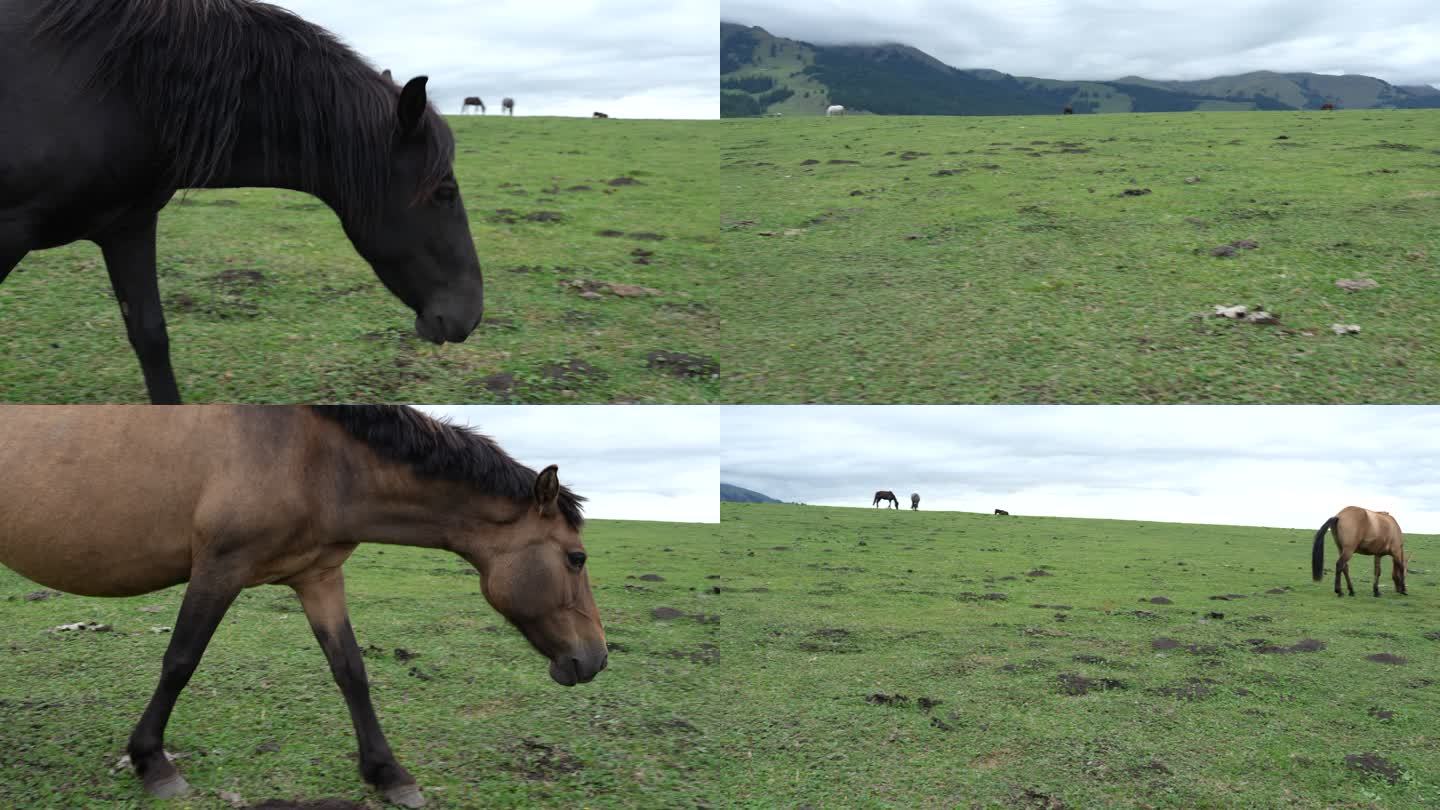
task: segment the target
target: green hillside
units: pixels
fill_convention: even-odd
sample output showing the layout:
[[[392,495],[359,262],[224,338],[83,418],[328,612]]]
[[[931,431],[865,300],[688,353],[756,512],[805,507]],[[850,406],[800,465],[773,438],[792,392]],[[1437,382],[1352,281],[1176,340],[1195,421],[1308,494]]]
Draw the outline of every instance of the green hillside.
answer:
[[[1440,687],[1438,580],[1428,569],[1411,571],[1408,598],[1392,593],[1387,559],[1382,599],[1369,596],[1369,558],[1354,564],[1358,597],[1342,599],[1309,576],[1310,531],[885,510],[728,504],[721,507],[727,546],[726,583],[736,588],[724,621],[735,648],[728,661],[736,695],[726,721],[747,743],[727,761],[729,807],[1297,808],[1433,806],[1440,798],[1440,757],[1432,721]],[[1406,546],[1422,559],[1434,556],[1440,537],[1411,535]]]
[[[782,502],[756,491],[735,485],[722,482],[720,486],[720,498],[722,502],[761,503],[778,504]]]
[[[1109,81],[1081,81],[1012,76],[992,69],[956,69],[915,48],[901,44],[823,46],[775,36],[763,28],[721,22],[721,117],[821,114],[829,103],[843,104],[849,111],[896,115],[998,115],[1059,113],[1067,105],[1077,113],[1161,112],[1317,109],[1328,102],[1344,108],[1440,107],[1440,91],[1427,87],[1398,87],[1368,76],[1260,72],[1196,81],[1158,81],[1132,76]]]

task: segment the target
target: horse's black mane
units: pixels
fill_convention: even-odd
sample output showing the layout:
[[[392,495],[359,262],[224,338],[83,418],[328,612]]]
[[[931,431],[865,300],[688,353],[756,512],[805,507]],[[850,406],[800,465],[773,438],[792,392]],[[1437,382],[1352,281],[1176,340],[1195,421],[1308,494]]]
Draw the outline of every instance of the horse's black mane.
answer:
[[[144,118],[172,159],[165,175],[171,190],[203,186],[227,170],[246,116],[258,124],[267,160],[293,150],[305,189],[330,188],[340,213],[364,220],[381,199],[389,181],[389,157],[397,132],[398,89],[331,33],[280,7],[248,0],[38,0],[30,24],[35,35],[67,48],[94,37],[104,50],[90,83],[105,93],[125,88],[141,103]],[[421,135],[426,140],[427,160],[416,199],[428,194],[445,179],[453,160],[454,138],[431,108]]]
[[[435,419],[409,407],[398,405],[314,405],[310,408],[317,414],[338,424],[385,459],[406,464],[421,476],[474,484],[485,493],[530,502],[538,473],[513,459],[491,439],[466,427]],[[569,525],[578,531],[583,525],[582,503],[586,500],[562,486],[558,502],[559,509]]]

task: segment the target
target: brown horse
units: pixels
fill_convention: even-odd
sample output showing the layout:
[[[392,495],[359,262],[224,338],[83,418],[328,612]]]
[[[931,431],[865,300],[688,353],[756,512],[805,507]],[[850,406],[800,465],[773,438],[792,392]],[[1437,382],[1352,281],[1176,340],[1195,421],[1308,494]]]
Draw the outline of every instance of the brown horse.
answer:
[[[1011,514],[1007,511],[1002,509],[994,509],[994,515],[1001,516],[1008,516]]]
[[[920,501],[920,497],[918,493],[913,493],[910,497],[912,508],[912,510],[918,510],[919,505]]]
[[[1379,597],[1382,557],[1388,555],[1392,557],[1392,577],[1397,593],[1408,596],[1405,581],[1407,562],[1403,546],[1403,535],[1397,521],[1387,512],[1378,512],[1350,505],[1324,523],[1316,533],[1312,550],[1312,573],[1314,581],[1320,581],[1323,574],[1324,540],[1327,530],[1332,531],[1339,554],[1335,569],[1335,594],[1341,597],[1341,577],[1343,573],[1350,597],[1355,595],[1349,572],[1349,561],[1355,553],[1374,556],[1373,596]]]
[[[1328,102],[1319,107],[1323,111],[1334,111],[1336,108],[1334,104]]]
[[[394,803],[417,808],[425,802],[412,776],[397,762],[375,716],[361,655],[346,609],[342,565],[361,541],[445,549],[459,555],[478,569],[483,596],[549,661],[549,677],[564,686],[592,680],[607,664],[607,646],[585,569],[580,498],[560,485],[555,465],[538,473],[512,459],[491,439],[399,406],[39,406],[10,406],[0,409],[0,468],[9,471],[0,505],[0,562],[43,586],[86,596],[135,596],[188,582],[154,693],[128,742],[128,755],[147,792],[161,798],[184,795],[189,787],[163,750],[163,734],[173,708],[231,603],[245,588],[274,583],[294,589],[349,709],[358,742],[360,775]]]
[[[484,115],[486,112],[486,107],[482,99],[477,96],[471,96],[464,99],[462,106],[462,114],[466,113],[473,107],[478,107],[481,114]]]
[[[608,119],[609,115],[603,112],[597,111],[592,113],[592,117],[595,119]]]
[[[1067,105],[1064,107],[1063,112],[1064,115],[1070,115],[1074,114],[1073,107]]]
[[[892,491],[877,491],[874,496],[872,506],[879,506],[882,501],[889,501],[893,508],[898,509],[898,500]]]
[[[512,116],[514,111],[514,98],[506,97],[502,99],[502,111],[507,113]]]

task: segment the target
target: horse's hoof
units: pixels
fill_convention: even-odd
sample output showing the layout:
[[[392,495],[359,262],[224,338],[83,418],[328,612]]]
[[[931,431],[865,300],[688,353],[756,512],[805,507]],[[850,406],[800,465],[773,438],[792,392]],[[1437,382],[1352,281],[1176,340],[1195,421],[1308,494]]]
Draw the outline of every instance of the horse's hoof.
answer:
[[[190,787],[183,777],[177,774],[175,775],[145,786],[146,792],[157,799],[167,799],[183,797],[189,795]]]
[[[425,806],[425,800],[418,786],[414,784],[409,784],[390,788],[384,791],[384,795],[387,801],[393,804],[408,808],[421,808]]]

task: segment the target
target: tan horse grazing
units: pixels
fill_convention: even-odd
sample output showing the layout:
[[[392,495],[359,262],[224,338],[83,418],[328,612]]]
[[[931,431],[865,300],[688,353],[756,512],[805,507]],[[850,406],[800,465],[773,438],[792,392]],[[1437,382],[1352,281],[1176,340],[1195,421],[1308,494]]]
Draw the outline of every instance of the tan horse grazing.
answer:
[[[361,541],[444,549],[458,554],[478,569],[483,596],[549,661],[549,677],[563,686],[589,681],[607,665],[607,645],[586,574],[580,497],[560,485],[555,465],[537,473],[515,461],[490,439],[400,406],[7,406],[0,409],[0,469],[8,470],[0,494],[0,562],[43,586],[86,596],[135,596],[188,582],[155,690],[127,745],[130,758],[147,792],[161,798],[184,795],[189,787],[163,751],[163,734],[172,710],[231,603],[245,588],[274,583],[294,589],[348,707],[358,740],[360,775],[396,804],[419,808],[425,802],[412,776],[398,764],[375,716],[361,653],[347,615],[341,566]]]
[[[877,491],[874,496],[871,506],[879,506],[882,501],[888,501],[893,508],[898,509],[898,500],[892,491]]]
[[[1335,594],[1341,597],[1341,577],[1343,573],[1350,597],[1356,595],[1349,573],[1349,561],[1355,553],[1374,556],[1373,595],[1379,598],[1382,556],[1392,556],[1392,577],[1397,594],[1407,595],[1405,580],[1407,561],[1403,546],[1403,535],[1397,521],[1387,512],[1378,512],[1350,505],[1325,522],[1316,533],[1312,551],[1312,573],[1314,581],[1320,581],[1323,575],[1324,539],[1327,531],[1332,531],[1339,554],[1335,569]]]

